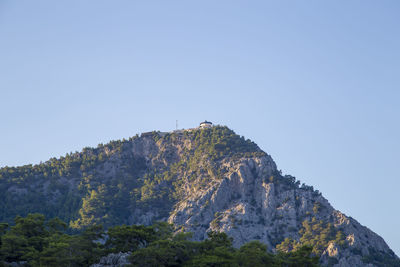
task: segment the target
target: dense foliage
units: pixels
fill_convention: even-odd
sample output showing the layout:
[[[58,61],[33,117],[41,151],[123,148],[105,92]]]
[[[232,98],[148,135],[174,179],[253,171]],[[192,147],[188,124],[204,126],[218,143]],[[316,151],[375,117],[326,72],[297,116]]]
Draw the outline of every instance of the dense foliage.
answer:
[[[6,167],[0,169],[0,202],[4,205],[0,205],[0,219],[9,222],[17,215],[25,215],[31,212],[39,212],[51,217],[59,217],[78,226],[84,224],[89,226],[92,222],[103,221],[106,217],[114,216],[115,223],[119,223],[125,215],[121,206],[127,206],[124,202],[125,192],[117,189],[132,186],[134,179],[131,173],[136,173],[145,167],[141,159],[136,159],[124,152],[130,145],[134,138],[129,141],[117,141],[104,145],[100,145],[96,148],[84,148],[82,152],[71,153],[57,159],[53,158],[44,163],[17,167]],[[112,159],[121,162],[118,171],[124,175],[111,177],[104,172],[104,165]],[[110,206],[103,208],[102,204],[111,199]]]
[[[311,221],[307,220],[303,220],[302,227],[299,231],[300,237],[299,241],[287,238],[281,243],[277,245],[277,249],[281,251],[288,251],[295,250],[305,245],[313,247],[313,254],[320,255],[328,247],[329,243],[333,242],[337,245],[342,247],[346,245],[345,238],[344,234],[339,230],[333,227],[332,224],[323,222],[322,220],[318,220],[314,216]]]
[[[343,233],[332,226],[332,224],[323,222],[322,220],[318,220],[314,216],[311,221],[307,220],[307,219],[303,221],[301,230],[299,230],[300,238],[298,241],[290,238],[284,238],[286,239],[276,246],[277,250],[284,252],[295,251],[305,246],[311,247],[313,255],[321,256],[324,251],[328,247],[330,243],[334,243],[340,247],[346,247],[345,237]],[[337,259],[332,257],[330,260],[331,264],[338,263]]]
[[[99,261],[101,257],[113,252],[130,252],[131,266],[253,266],[318,266],[318,258],[312,256],[312,248],[307,246],[299,248],[296,252],[275,254],[268,253],[265,245],[257,241],[250,242],[237,249],[232,246],[232,239],[223,233],[210,232],[206,240],[199,242],[190,241],[190,233],[173,234],[173,227],[166,223],[159,223],[149,226],[133,225],[129,226],[125,225],[112,227],[105,233],[101,226],[92,226],[80,234],[71,235],[66,233],[67,225],[57,218],[47,221],[42,214],[30,214],[26,217],[16,217],[14,226],[7,228],[6,224],[1,224],[0,247],[0,266],[5,266],[13,262],[24,262],[26,266],[64,267],[88,266]]]

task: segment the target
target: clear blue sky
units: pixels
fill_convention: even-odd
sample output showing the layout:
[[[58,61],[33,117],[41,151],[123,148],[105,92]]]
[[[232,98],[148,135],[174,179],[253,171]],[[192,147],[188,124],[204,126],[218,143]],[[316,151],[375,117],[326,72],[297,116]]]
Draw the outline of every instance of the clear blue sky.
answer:
[[[152,130],[173,131],[177,119],[181,128],[195,127],[203,119],[226,125],[255,142],[274,158],[279,168],[321,191],[334,207],[346,213],[382,236],[396,253],[400,255],[399,207],[400,95],[400,1],[221,1],[52,1],[28,1],[0,0],[0,166],[36,163],[90,146]]]

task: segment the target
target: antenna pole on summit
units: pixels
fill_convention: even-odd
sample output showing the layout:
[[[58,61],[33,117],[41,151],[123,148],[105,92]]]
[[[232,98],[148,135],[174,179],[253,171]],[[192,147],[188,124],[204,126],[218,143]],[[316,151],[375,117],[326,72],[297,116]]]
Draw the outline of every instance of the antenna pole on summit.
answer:
[[[176,120],[176,130],[178,130],[178,120]]]

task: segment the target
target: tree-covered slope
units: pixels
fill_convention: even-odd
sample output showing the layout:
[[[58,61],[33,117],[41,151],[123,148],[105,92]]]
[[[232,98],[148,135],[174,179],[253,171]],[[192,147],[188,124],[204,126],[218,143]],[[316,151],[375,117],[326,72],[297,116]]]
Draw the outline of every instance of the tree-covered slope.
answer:
[[[133,137],[128,140],[114,141],[105,145],[101,144],[96,148],[84,148],[82,152],[70,153],[57,159],[53,158],[41,164],[0,168],[0,221],[11,222],[16,215],[24,215],[34,212],[40,212],[49,217],[58,217],[70,223],[72,227],[78,229],[96,223],[101,223],[107,226],[130,222],[135,219],[130,217],[135,209],[147,210],[156,205],[160,207],[159,211],[165,211],[156,218],[167,217],[168,212],[182,193],[181,189],[182,180],[176,175],[184,169],[194,176],[196,172],[215,171],[211,165],[207,163],[207,168],[202,169],[202,157],[206,156],[209,162],[217,160],[227,156],[234,156],[239,157],[252,154],[263,154],[255,144],[238,136],[232,131],[225,127],[215,127],[210,129],[168,133],[153,132]]]

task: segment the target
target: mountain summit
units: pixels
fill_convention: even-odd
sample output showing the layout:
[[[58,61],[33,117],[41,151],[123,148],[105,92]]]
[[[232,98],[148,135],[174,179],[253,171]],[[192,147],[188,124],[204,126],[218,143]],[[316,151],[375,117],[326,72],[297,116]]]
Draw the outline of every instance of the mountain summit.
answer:
[[[315,254],[319,255],[321,264],[328,266],[400,266],[400,261],[382,238],[355,220],[334,209],[322,195],[311,186],[303,185],[292,176],[281,174],[272,158],[251,141],[236,134],[227,127],[208,125],[204,127],[165,133],[151,132],[120,141],[113,141],[105,145],[101,144],[96,148],[84,148],[82,152],[70,153],[58,159],[53,158],[43,164],[0,168],[0,221],[11,222],[15,216],[36,212],[42,213],[49,217],[57,217],[69,222],[70,226],[78,231],[94,224],[102,224],[106,227],[122,224],[150,224],[155,221],[163,220],[174,224],[178,231],[193,232],[194,240],[204,240],[208,231],[222,231],[234,238],[234,246],[239,246],[252,240],[258,240],[266,244],[271,251],[291,251],[303,245],[311,245]]]

